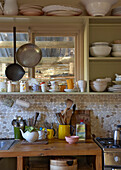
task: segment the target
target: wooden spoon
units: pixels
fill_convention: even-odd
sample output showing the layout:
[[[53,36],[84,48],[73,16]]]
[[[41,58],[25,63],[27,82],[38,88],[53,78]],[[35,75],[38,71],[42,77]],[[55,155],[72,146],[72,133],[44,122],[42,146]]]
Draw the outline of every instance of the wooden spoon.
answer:
[[[73,103],[74,102],[70,99],[67,99],[66,102],[66,107],[61,113],[63,116],[67,111],[67,109],[68,111],[71,107]]]
[[[67,111],[66,114],[66,122],[68,126],[70,124],[71,116],[72,118],[72,113],[73,113],[71,109]]]

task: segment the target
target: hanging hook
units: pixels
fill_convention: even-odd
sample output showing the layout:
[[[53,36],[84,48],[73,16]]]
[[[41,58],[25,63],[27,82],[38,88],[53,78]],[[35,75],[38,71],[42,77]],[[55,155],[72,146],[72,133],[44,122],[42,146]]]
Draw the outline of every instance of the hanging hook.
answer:
[[[28,30],[28,42],[30,42],[31,38],[31,27],[29,25]]]

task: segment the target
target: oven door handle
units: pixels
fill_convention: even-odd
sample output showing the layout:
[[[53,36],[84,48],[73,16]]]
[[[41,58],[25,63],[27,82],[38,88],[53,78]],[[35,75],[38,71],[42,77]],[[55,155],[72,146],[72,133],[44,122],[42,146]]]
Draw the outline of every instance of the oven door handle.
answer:
[[[121,167],[120,169],[114,168],[110,169],[113,170],[121,170]]]

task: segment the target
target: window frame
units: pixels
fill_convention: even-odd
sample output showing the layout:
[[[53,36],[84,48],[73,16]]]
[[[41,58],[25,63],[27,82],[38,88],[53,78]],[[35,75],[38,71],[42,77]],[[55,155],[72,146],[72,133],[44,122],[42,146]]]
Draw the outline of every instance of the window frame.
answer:
[[[45,25],[41,28],[36,28],[35,30],[37,31],[32,30],[31,33],[31,37],[30,41],[33,43],[35,43],[35,37],[38,36],[74,36],[75,38],[75,54],[74,71],[74,75],[75,81],[77,81],[81,79],[84,79],[84,47],[84,25],[83,23],[79,23],[79,25],[76,25],[74,28],[74,25],[64,25],[63,23],[63,27],[55,24],[54,26],[52,25]],[[35,77],[35,67],[31,69],[30,70],[30,77]]]

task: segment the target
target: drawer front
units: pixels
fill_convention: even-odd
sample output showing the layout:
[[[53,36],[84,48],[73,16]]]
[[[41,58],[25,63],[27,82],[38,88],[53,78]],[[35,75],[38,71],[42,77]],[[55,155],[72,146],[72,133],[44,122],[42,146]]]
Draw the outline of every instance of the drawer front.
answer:
[[[104,166],[121,166],[121,153],[119,152],[120,153],[113,152],[115,153],[104,153]]]

